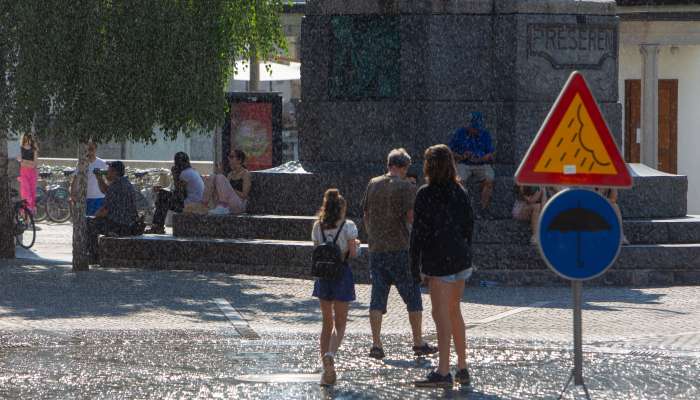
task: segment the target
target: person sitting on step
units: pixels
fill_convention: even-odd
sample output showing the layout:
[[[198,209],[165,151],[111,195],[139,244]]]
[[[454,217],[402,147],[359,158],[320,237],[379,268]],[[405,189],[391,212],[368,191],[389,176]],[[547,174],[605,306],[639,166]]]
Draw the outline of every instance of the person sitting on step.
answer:
[[[246,155],[243,151],[235,149],[228,156],[229,164],[231,171],[226,177],[218,167],[216,173],[206,178],[204,195],[202,202],[208,206],[214,204],[215,209],[209,212],[216,214],[238,214],[245,213],[247,208],[250,192],[252,185],[252,178],[251,173],[245,167]]]
[[[609,200],[615,212],[622,222],[621,211],[617,203],[618,197],[618,193],[617,189],[613,188],[595,188],[596,192]],[[630,244],[629,240],[628,240],[623,231],[622,236],[622,244],[626,245]]]
[[[201,204],[204,190],[204,183],[199,173],[191,167],[189,156],[183,152],[177,152],[174,157],[174,165],[171,170],[173,181],[174,190],[171,191],[166,189],[154,188],[157,192],[156,209],[151,227],[146,233],[153,234],[165,234],[164,228],[167,211],[182,212],[188,204]]]
[[[87,247],[90,264],[99,264],[98,235],[129,236],[135,233],[135,226],[139,219],[136,204],[137,195],[136,191],[125,174],[125,165],[120,161],[108,162],[107,179],[110,185],[105,185],[106,189],[105,196],[102,206],[97,210],[94,217],[87,216]],[[98,179],[102,179],[101,175]]]
[[[490,132],[484,128],[483,115],[479,112],[472,112],[469,125],[456,129],[451,137],[448,145],[454,156],[458,175],[465,187],[473,176],[481,185],[481,193],[480,200],[482,209],[486,210],[490,205],[495,179],[495,172],[492,166],[495,160],[495,151]]]
[[[513,219],[521,221],[529,221],[531,226],[531,233],[530,244],[537,244],[537,237],[540,213],[547,201],[547,191],[545,187],[529,186],[524,186],[516,185],[514,189],[516,197],[512,212]]]

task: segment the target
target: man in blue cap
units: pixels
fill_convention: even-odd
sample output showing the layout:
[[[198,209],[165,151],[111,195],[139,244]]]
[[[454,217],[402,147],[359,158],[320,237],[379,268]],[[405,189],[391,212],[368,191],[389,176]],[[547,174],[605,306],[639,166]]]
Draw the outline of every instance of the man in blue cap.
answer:
[[[477,181],[481,183],[481,205],[482,209],[487,209],[490,203],[495,175],[492,165],[494,161],[494,154],[495,150],[492,141],[490,133],[483,128],[483,117],[481,112],[473,112],[471,115],[471,120],[468,126],[459,128],[455,130],[449,143],[449,146],[453,153],[457,162],[457,172],[464,184],[473,176]]]

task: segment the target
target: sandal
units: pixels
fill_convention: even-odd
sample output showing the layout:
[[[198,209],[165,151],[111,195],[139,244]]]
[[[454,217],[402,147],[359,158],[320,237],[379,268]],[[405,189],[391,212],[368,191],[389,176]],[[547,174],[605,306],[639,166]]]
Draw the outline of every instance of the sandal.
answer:
[[[417,356],[423,356],[437,353],[438,352],[438,348],[430,345],[426,342],[424,342],[423,345],[419,346],[413,346],[414,355]]]
[[[376,359],[380,360],[384,358],[385,357],[385,353],[381,347],[373,346],[370,351],[369,356]]]
[[[330,355],[326,355],[322,357],[323,371],[320,384],[325,386],[327,385],[331,385],[335,384],[337,379],[334,364],[334,358]]]

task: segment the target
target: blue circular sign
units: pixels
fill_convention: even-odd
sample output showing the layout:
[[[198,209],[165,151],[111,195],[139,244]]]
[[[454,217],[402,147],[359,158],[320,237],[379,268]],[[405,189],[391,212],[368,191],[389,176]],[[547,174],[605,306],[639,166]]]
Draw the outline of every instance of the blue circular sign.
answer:
[[[538,246],[544,260],[554,272],[566,279],[575,280],[585,280],[592,279],[602,274],[613,264],[620,252],[622,235],[621,219],[608,200],[592,190],[578,189],[567,189],[556,194],[545,206],[541,214],[539,223]]]

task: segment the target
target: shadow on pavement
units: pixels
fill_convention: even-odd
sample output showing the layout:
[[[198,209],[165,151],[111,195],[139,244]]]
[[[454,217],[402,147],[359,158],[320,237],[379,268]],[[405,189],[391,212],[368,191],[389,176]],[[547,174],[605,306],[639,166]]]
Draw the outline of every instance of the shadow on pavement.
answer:
[[[225,297],[236,309],[253,315],[259,313],[272,313],[291,314],[294,321],[318,323],[319,316],[317,299],[299,301],[289,296],[266,292],[263,287],[232,275],[186,271],[113,270],[94,268],[85,272],[73,272],[69,265],[44,264],[31,260],[14,260],[5,263],[7,267],[0,269],[0,307],[6,310],[0,316],[9,317],[16,316],[30,320],[61,319],[67,318],[124,316],[150,310],[165,309],[196,322],[221,321],[226,319],[212,299]]]
[[[5,311],[0,316],[16,316],[30,320],[126,316],[150,310],[168,310],[193,322],[225,321],[225,317],[212,299],[224,298],[245,315],[265,314],[270,320],[315,325],[320,319],[317,300],[311,297],[306,284],[293,293],[280,294],[265,288],[259,279],[254,284],[249,279],[227,274],[190,271],[156,271],[132,269],[108,269],[94,268],[87,272],[73,272],[70,266],[49,260],[13,260],[7,268],[0,269],[0,305]],[[515,307],[571,308],[570,288],[497,287],[493,288],[466,288],[463,301],[467,303],[497,305]],[[631,288],[594,288],[584,288],[584,309],[617,312],[638,308],[683,315],[688,313],[648,306],[659,304],[665,295]],[[355,303],[349,319],[366,314],[366,304]],[[286,285],[291,281],[281,278],[263,278],[275,285]],[[593,304],[613,302],[616,305]],[[546,302],[533,306],[537,302]]]
[[[571,288],[567,287],[496,287],[482,288],[466,287],[462,302],[468,303],[515,307],[552,308],[572,308]],[[663,305],[662,299],[667,295],[660,293],[653,293],[648,290],[622,287],[604,287],[596,286],[587,288],[584,284],[583,295],[583,309],[593,311],[606,311],[619,312],[628,309],[640,309],[657,311],[672,314],[684,315],[689,313],[660,308],[647,307],[651,305]],[[617,303],[613,306],[594,303]],[[628,303],[631,306],[622,306],[618,303]],[[642,305],[646,307],[636,307],[631,305]]]

